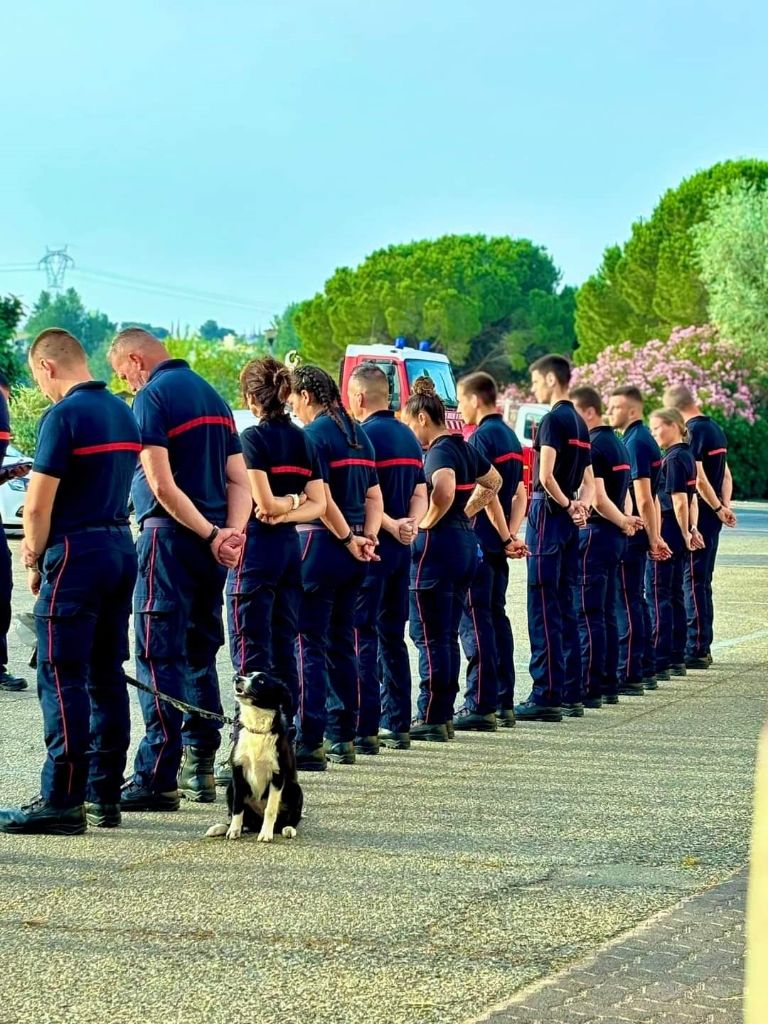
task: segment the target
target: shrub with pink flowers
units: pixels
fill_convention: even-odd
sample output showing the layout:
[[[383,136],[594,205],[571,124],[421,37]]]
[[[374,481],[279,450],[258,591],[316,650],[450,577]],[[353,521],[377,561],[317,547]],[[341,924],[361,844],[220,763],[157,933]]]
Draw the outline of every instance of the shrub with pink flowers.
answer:
[[[572,383],[592,385],[606,400],[614,388],[621,385],[635,385],[647,398],[646,409],[660,406],[664,389],[671,384],[685,384],[690,388],[697,402],[709,413],[717,413],[727,420],[738,417],[751,424],[755,422],[761,397],[759,387],[755,386],[754,368],[735,346],[718,336],[716,328],[708,326],[675,329],[667,340],[654,339],[639,347],[629,341],[603,349],[595,361],[575,369]]]

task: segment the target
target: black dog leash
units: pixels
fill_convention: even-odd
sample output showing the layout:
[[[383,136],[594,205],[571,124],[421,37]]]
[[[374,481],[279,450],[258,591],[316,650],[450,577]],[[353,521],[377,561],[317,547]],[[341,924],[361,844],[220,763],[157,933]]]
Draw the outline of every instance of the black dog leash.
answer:
[[[125,680],[132,686],[172,706],[181,712],[195,714],[203,718],[216,721],[228,725],[234,725],[234,719],[227,716],[209,711],[170,696],[143,683],[125,673]],[[34,653],[29,665],[34,667],[33,660],[36,664],[36,648],[37,644],[35,620],[31,613],[22,613],[17,616],[17,627],[20,638],[27,646],[33,647]]]

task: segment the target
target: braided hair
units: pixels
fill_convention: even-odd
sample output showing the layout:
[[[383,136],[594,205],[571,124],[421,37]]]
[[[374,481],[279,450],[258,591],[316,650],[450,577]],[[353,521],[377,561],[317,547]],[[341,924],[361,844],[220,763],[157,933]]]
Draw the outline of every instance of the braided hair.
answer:
[[[342,433],[351,449],[359,449],[363,446],[358,442],[355,424],[342,405],[339,389],[332,377],[319,367],[305,364],[294,370],[291,377],[291,391],[296,394],[306,390],[330,417]]]
[[[419,413],[425,413],[437,427],[445,426],[445,405],[436,391],[435,382],[428,375],[422,375],[414,380],[412,384],[412,396],[407,400],[404,410],[407,416],[415,420]]]

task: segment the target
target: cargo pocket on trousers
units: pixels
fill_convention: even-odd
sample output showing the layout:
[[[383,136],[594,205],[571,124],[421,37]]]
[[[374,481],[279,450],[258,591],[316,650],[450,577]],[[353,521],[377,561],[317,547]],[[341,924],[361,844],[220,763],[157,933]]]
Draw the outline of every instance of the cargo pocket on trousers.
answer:
[[[49,600],[41,599],[35,604],[34,615],[42,627],[42,634],[38,633],[41,643],[38,655],[39,660],[65,662],[88,661],[92,649],[96,620],[96,614],[83,609],[78,602],[62,600]]]
[[[137,652],[145,657],[160,659],[176,659],[185,653],[185,630],[180,616],[178,603],[171,601],[155,599],[147,609],[147,602],[141,604],[137,601],[134,610]]]

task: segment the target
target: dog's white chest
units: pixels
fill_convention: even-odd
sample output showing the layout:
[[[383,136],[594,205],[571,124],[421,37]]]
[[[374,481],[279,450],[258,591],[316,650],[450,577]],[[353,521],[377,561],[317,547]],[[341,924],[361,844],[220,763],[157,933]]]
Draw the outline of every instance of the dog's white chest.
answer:
[[[245,778],[256,800],[261,798],[274,774],[279,770],[276,744],[277,738],[272,732],[255,733],[242,729],[238,737],[232,762],[242,768]],[[273,716],[271,713],[269,719],[270,723]],[[258,723],[262,728],[265,723]]]

